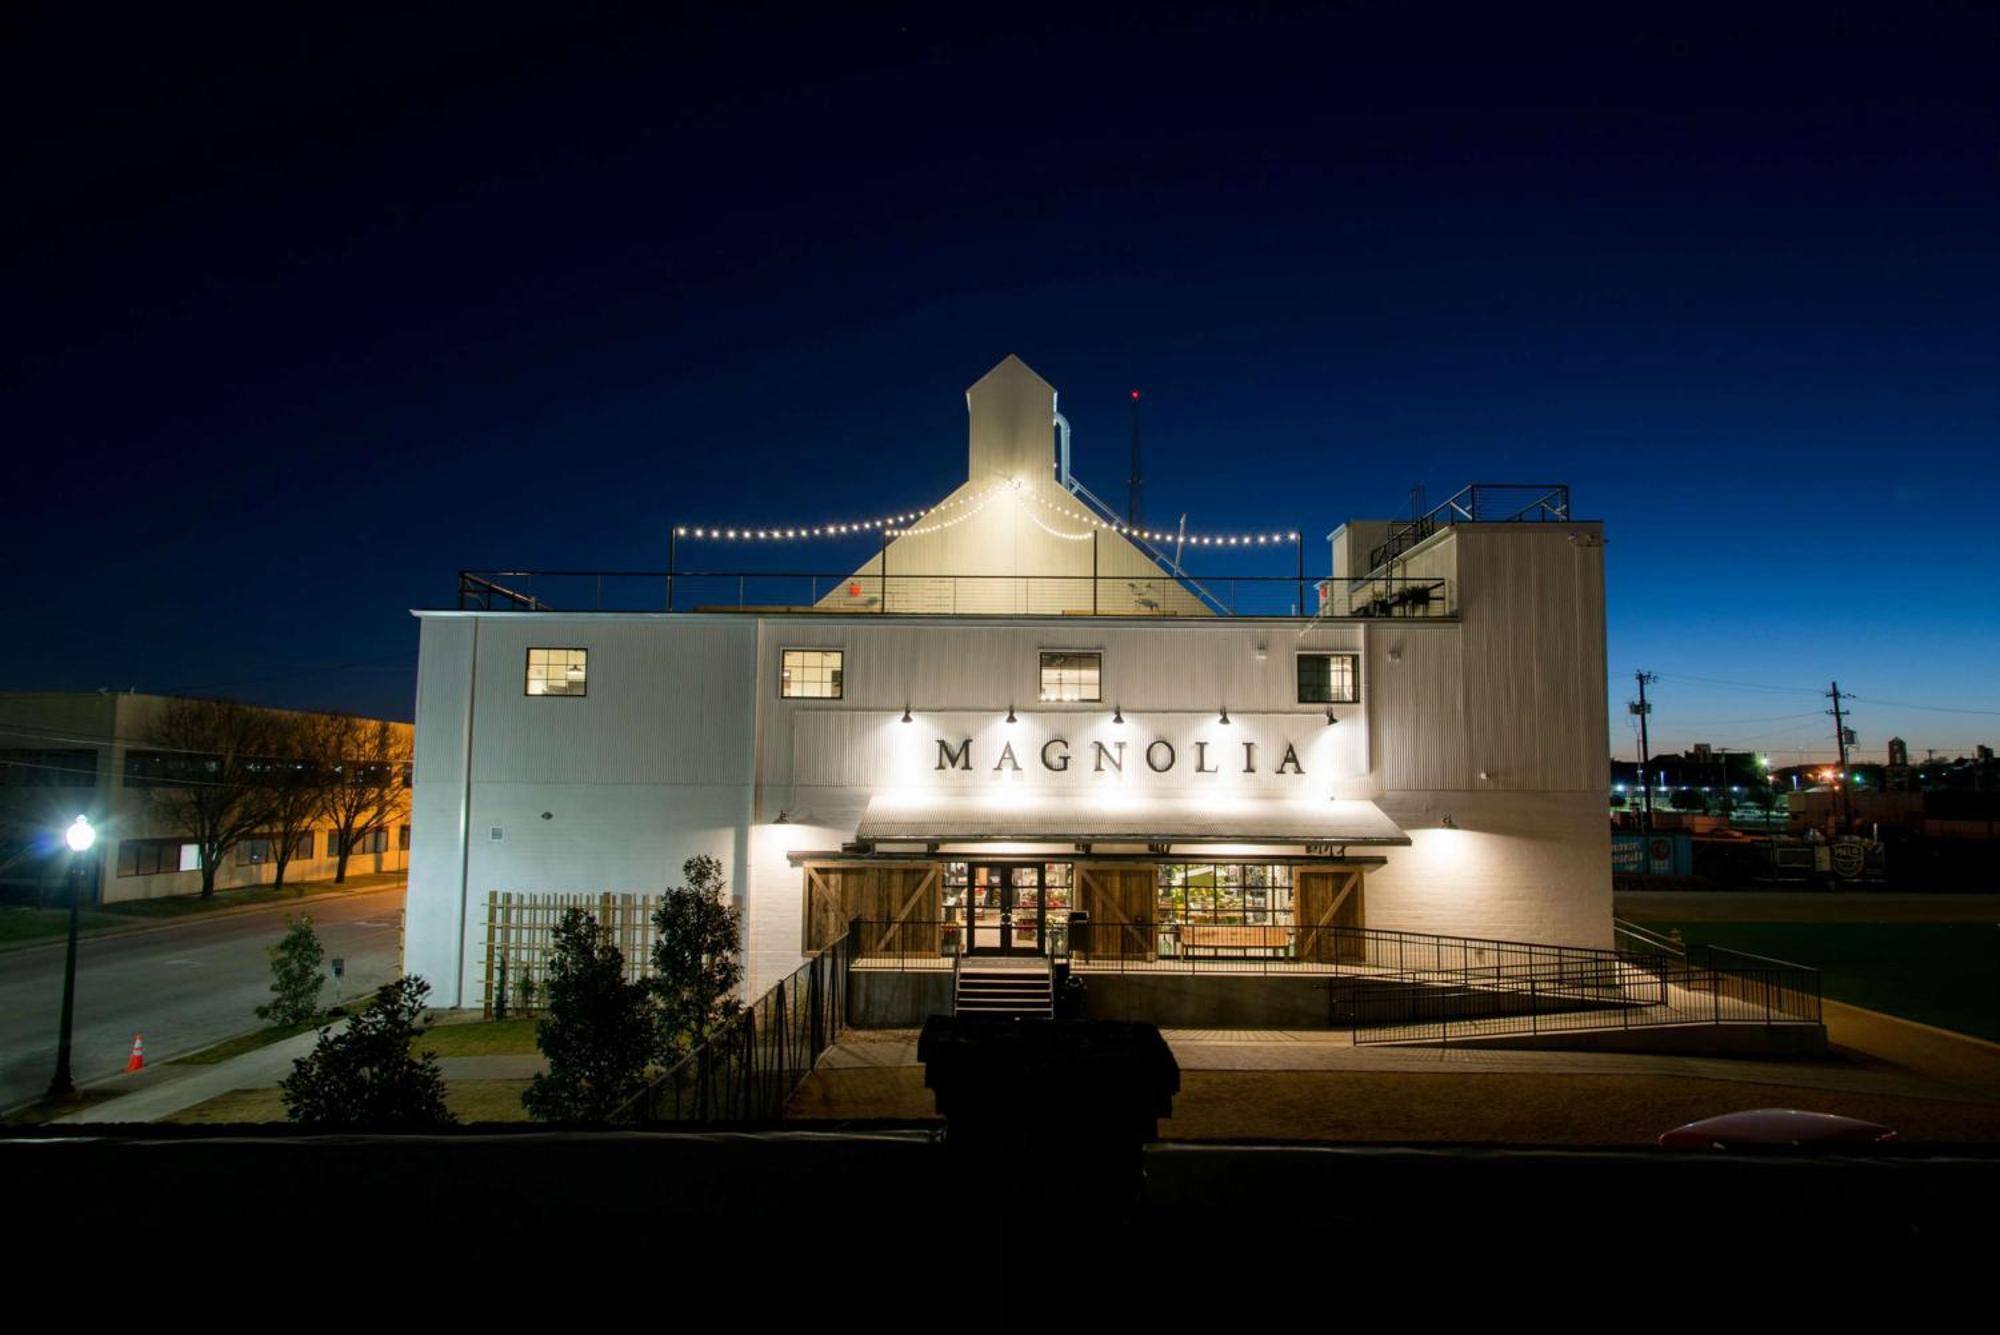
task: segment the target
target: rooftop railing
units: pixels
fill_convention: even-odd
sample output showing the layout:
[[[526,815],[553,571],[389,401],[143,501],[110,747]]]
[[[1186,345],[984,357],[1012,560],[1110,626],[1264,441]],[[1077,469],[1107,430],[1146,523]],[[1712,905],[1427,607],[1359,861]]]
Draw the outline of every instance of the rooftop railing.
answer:
[[[1392,527],[1388,539],[1370,550],[1367,569],[1377,571],[1442,528],[1461,523],[1567,521],[1571,518],[1569,488],[1561,484],[1472,484],[1422,515]]]
[[[1441,578],[1309,580],[1291,576],[1194,575],[1145,577],[1042,575],[870,575],[785,571],[582,571],[460,570],[457,606],[462,610],[537,612],[648,612],[848,613],[865,615],[1214,616],[1357,618],[1370,617],[1450,618],[1457,613],[1451,581]]]

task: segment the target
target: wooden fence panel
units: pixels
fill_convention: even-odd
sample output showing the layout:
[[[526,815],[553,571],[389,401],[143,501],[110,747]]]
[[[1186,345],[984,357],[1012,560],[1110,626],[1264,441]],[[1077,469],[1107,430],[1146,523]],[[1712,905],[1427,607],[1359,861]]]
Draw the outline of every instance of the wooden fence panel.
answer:
[[[575,892],[527,893],[495,891],[489,893],[482,1010],[490,1018],[500,1009],[503,987],[506,1010],[515,1014],[534,1014],[541,1008],[555,928],[565,913],[572,908],[591,913],[623,956],[626,979],[635,981],[649,975],[655,934],[653,915],[662,900],[661,895]],[[532,1001],[525,1000],[524,981],[532,988]]]

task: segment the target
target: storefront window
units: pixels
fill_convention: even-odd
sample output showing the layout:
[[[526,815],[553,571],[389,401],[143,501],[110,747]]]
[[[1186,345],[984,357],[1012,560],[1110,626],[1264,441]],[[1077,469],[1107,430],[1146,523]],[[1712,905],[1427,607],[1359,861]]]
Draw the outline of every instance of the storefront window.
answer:
[[[1162,863],[1157,868],[1157,910],[1160,923],[1290,926],[1293,922],[1293,868],[1287,864],[1228,863]]]

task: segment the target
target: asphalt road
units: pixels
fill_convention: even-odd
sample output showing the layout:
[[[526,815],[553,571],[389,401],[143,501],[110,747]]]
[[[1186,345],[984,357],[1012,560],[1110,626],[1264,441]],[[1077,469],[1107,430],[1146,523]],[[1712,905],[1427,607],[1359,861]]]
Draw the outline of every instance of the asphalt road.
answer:
[[[142,1034],[149,1066],[258,1026],[253,1007],[268,999],[270,976],[266,949],[282,936],[286,914],[298,906],[275,905],[266,910],[214,918],[193,917],[153,930],[79,941],[72,1064],[79,1086],[122,1072],[135,1034]],[[65,951],[60,943],[0,954],[0,1110],[34,1099],[45,1091],[54,1067]],[[339,995],[348,999],[393,979],[399,968],[404,890],[400,887],[306,904],[329,955],[346,959]],[[331,979],[324,998],[335,999]]]

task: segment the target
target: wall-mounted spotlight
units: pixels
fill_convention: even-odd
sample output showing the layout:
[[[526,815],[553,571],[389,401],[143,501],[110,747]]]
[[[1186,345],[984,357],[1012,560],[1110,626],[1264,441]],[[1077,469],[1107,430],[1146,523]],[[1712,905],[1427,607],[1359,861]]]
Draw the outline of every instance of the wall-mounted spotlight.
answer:
[[[1112,722],[1115,724],[1123,724],[1124,720],[1122,714],[1122,706],[1114,705],[1114,716]]]
[[[1231,721],[1227,711],[1226,704],[1221,709],[1219,715],[1219,723],[1222,725],[1229,725]]]
[[[1451,815],[1447,814],[1440,819],[1440,827],[1447,829],[1457,829],[1457,826]]]
[[[1330,705],[1325,712],[1326,724],[1330,726],[1335,724],[1339,721],[1333,709]]]
[[[913,722],[912,714],[908,705],[906,703],[906,707],[901,716],[901,722],[907,724]]]
[[[1013,705],[1011,703],[1005,721],[1010,724],[1017,723],[1017,718]]]

